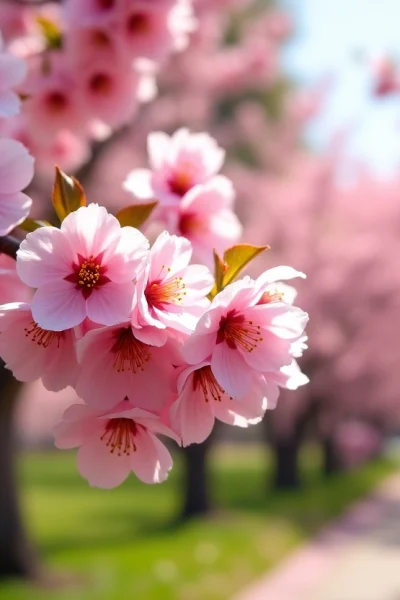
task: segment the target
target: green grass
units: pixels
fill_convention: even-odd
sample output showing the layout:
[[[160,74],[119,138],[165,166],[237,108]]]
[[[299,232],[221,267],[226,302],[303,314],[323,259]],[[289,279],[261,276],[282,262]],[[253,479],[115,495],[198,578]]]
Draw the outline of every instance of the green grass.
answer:
[[[393,464],[386,460],[380,460],[355,473],[335,477],[326,483],[317,477],[317,454],[310,450],[305,457],[305,488],[298,492],[272,494],[268,492],[267,477],[270,465],[262,447],[218,447],[213,456],[213,486],[215,503],[219,508],[214,516],[182,525],[174,525],[174,519],[179,509],[179,491],[181,475],[179,460],[169,481],[159,486],[144,486],[132,477],[121,487],[112,491],[92,490],[77,474],[72,453],[22,456],[21,473],[25,511],[32,534],[49,569],[76,573],[76,587],[54,590],[35,589],[19,583],[10,583],[0,587],[0,600],[220,600],[228,600],[234,592],[274,565],[293,548],[312,534],[323,524],[340,513],[347,504],[366,493],[393,470]]]

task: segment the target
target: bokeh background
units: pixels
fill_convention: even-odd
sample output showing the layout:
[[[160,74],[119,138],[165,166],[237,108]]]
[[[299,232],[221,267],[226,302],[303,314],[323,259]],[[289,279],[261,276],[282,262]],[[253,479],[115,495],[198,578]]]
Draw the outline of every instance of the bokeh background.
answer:
[[[132,202],[121,183],[132,168],[146,166],[145,139],[150,130],[171,132],[181,126],[211,133],[228,152],[224,173],[233,180],[237,193],[237,211],[244,226],[244,239],[255,244],[270,244],[271,250],[252,267],[253,271],[287,263],[307,274],[307,280],[298,284],[298,304],[310,313],[309,349],[299,363],[310,379],[308,387],[282,393],[277,410],[268,413],[263,423],[243,431],[219,427],[205,444],[175,452],[176,467],[168,482],[151,488],[131,478],[116,491],[91,490],[76,472],[73,453],[54,451],[51,428],[74,398],[71,391],[51,395],[38,383],[19,387],[15,426],[18,447],[17,496],[30,542],[21,551],[41,574],[28,584],[20,577],[0,582],[0,600],[120,600],[131,597],[143,600],[228,600],[269,571],[355,501],[367,495],[398,468],[396,442],[400,426],[400,269],[397,264],[400,247],[400,101],[397,68],[400,51],[398,28],[400,9],[398,0],[289,0],[276,4],[265,0],[197,0],[198,27],[185,51],[173,57],[160,74],[158,98],[140,109],[132,124],[97,146],[91,160],[77,170],[89,198],[116,209]],[[34,216],[42,217],[51,188],[51,160],[44,152],[37,155],[39,168],[30,192],[35,199]],[[11,9],[11,3],[1,3],[0,27]],[[0,436],[10,436],[9,421],[0,428]],[[0,539],[0,559],[8,554]],[[322,593],[307,600],[326,600]],[[1,523],[0,537],[9,523]],[[349,600],[367,600],[360,595]]]

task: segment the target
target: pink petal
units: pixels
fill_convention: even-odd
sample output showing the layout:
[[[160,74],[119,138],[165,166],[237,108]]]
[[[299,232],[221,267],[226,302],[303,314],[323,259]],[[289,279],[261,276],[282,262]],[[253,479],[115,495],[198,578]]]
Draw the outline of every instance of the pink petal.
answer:
[[[171,456],[166,448],[155,436],[143,429],[140,430],[135,437],[136,451],[131,453],[129,457],[130,466],[140,480],[149,484],[160,483],[168,478],[168,473],[172,467],[173,463]]]
[[[72,267],[74,256],[73,250],[59,229],[52,227],[42,227],[27,235],[26,239],[22,241],[19,249],[17,253],[17,262],[16,267],[18,275],[25,284],[34,287],[39,287],[44,284],[47,284],[55,280],[61,280],[66,276],[72,272]]]
[[[0,56],[0,89],[1,91],[10,87],[13,87],[20,84],[26,76],[27,70],[27,65],[26,61],[11,54],[7,53],[2,53]]]
[[[91,204],[80,208],[76,211],[69,214],[62,223],[61,228],[62,233],[68,238],[70,245],[74,248],[76,252],[87,258],[91,256],[95,257],[107,250],[109,251],[118,245],[121,229],[118,221],[113,215],[109,214],[105,208],[95,204]]]
[[[33,318],[41,328],[56,331],[61,331],[66,329],[70,329],[81,323],[86,317],[86,303],[80,291],[75,289],[74,285],[68,282],[62,280],[47,283],[43,285],[35,292],[31,306]]]
[[[198,335],[194,334],[189,337],[182,348],[182,354],[185,360],[190,364],[196,364],[206,360],[210,357],[215,347],[217,335],[215,331],[204,335]]]
[[[165,159],[168,155],[170,143],[170,139],[169,136],[162,132],[152,132],[148,137],[147,143],[147,147],[149,158],[149,162],[151,169],[156,170],[161,168]]]
[[[154,192],[151,183],[151,171],[147,169],[136,169],[129,173],[123,184],[123,188],[127,191],[135,195],[138,199],[143,200],[150,200],[154,198]]]
[[[60,343],[59,347],[53,349],[51,356],[45,368],[41,378],[44,386],[47,390],[56,392],[61,390],[68,386],[74,387],[79,371],[79,366],[77,361],[75,345],[75,336],[72,330],[64,332],[64,338]]]
[[[55,446],[60,449],[68,449],[81,446],[87,438],[96,432],[101,436],[104,427],[103,424],[95,420],[85,405],[76,404],[71,406],[64,412],[63,421],[57,424],[53,427],[53,431],[55,438]]]
[[[191,244],[187,239],[173,235],[171,236],[166,230],[158,236],[151,250],[151,264],[149,276],[149,281],[152,282],[159,280],[164,280],[174,276],[174,274],[187,266],[190,261],[192,253]]]
[[[193,375],[188,377],[187,382],[182,392],[170,410],[170,418],[171,426],[179,432],[181,436],[183,446],[187,446],[193,443],[202,443],[211,434],[214,424],[214,416],[210,402],[206,402],[203,394],[198,390],[193,390]]]
[[[224,342],[215,346],[212,356],[211,363],[211,368],[215,378],[228,395],[241,400],[249,390],[252,382],[252,374],[250,368],[246,364],[238,350],[231,349]]]
[[[0,194],[0,236],[6,235],[26,218],[29,214],[32,203],[32,200],[28,196],[21,192],[17,192],[13,194]]]
[[[100,324],[110,326],[127,321],[129,318],[132,308],[134,289],[132,281],[120,284],[112,282],[107,283],[93,292],[86,301],[86,308],[88,317],[93,321]]]
[[[0,193],[9,194],[21,191],[30,183],[33,177],[34,169],[33,170],[34,160],[24,145],[16,140],[4,138],[0,140]]]
[[[85,441],[78,451],[77,461],[78,469],[81,475],[88,480],[89,484],[93,487],[98,487],[106,489],[110,489],[118,486],[126,479],[130,472],[130,457],[125,455],[119,457],[117,453],[112,453],[101,439],[101,432],[98,432]]]
[[[107,275],[114,283],[124,283],[135,279],[139,268],[141,267],[143,260],[147,255],[149,246],[149,242],[145,236],[138,230],[132,227],[123,227],[120,231],[118,245],[112,248],[112,253],[105,252],[104,261],[107,267]]]
[[[182,199],[180,207],[182,211],[210,215],[224,209],[232,207],[234,196],[234,191],[232,182],[223,176],[215,176],[209,183],[202,185],[198,185],[191,189]]]
[[[16,115],[19,113],[21,106],[21,101],[17,94],[9,90],[0,91],[0,118],[8,118]]]

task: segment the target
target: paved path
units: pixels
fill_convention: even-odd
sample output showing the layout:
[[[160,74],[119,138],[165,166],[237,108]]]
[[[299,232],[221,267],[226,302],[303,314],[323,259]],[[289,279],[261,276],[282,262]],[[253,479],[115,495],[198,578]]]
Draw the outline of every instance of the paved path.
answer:
[[[319,536],[290,556],[276,570],[235,596],[232,600],[400,600],[400,475],[395,475],[389,479],[368,498],[355,505],[337,522],[323,530]]]

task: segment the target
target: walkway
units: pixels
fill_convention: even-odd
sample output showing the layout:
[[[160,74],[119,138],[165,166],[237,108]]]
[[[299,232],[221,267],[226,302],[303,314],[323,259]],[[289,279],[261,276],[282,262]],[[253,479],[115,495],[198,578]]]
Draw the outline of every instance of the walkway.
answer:
[[[318,537],[292,555],[273,572],[235,596],[232,600],[400,600],[400,474],[390,478],[366,500],[360,502],[347,512],[339,521],[322,531]]]

